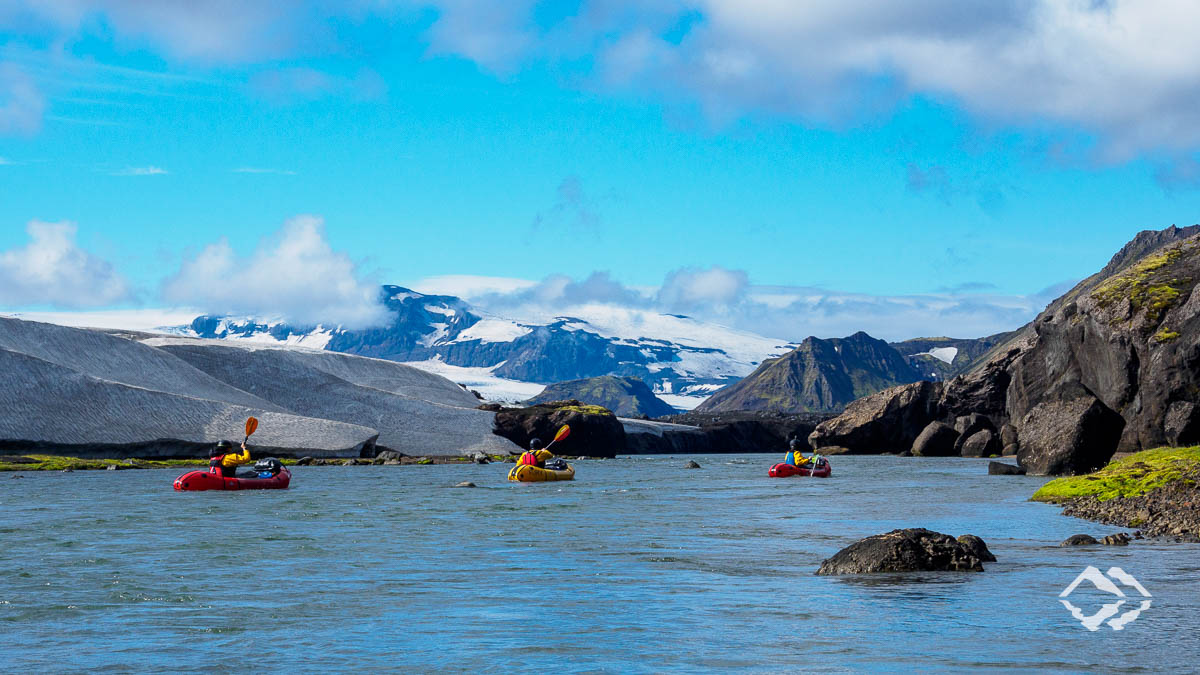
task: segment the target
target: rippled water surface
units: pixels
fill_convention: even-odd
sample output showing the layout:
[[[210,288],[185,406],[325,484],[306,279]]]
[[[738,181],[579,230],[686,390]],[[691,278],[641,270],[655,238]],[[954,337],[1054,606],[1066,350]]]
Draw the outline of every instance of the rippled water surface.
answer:
[[[696,456],[703,469],[683,470],[684,457],[640,457],[578,462],[576,482],[513,486],[504,480],[508,466],[299,467],[288,491],[175,494],[170,485],[178,471],[29,473],[19,480],[0,474],[0,663],[14,670],[534,670],[631,672],[692,671],[1018,670],[1122,672],[1194,672],[1200,653],[1200,545],[1136,541],[1130,547],[1057,548],[1057,543],[1073,533],[1107,534],[1117,529],[1060,516],[1057,508],[1026,501],[1043,479],[987,476],[984,461],[837,456],[832,479],[768,479],[765,471],[776,455]],[[983,537],[999,559],[984,572],[830,578],[813,575],[822,560],[858,538],[909,525]],[[1058,593],[1087,566],[1124,568],[1153,595],[1152,607],[1121,631],[1084,629],[1059,602]],[[1082,588],[1070,598],[1088,613],[1114,598]],[[469,479],[478,489],[448,488]]]

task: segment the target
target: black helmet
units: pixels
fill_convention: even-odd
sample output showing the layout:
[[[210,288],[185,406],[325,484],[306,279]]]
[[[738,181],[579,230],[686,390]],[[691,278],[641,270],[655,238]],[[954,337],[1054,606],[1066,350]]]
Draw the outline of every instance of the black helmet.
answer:
[[[530,442],[530,449],[534,450],[543,449],[543,442],[537,438],[533,438]]]
[[[801,445],[799,439],[793,437],[789,442],[789,448],[793,450],[801,450]]]
[[[222,440],[217,443],[216,448],[218,451],[225,450],[232,450],[233,446],[232,442],[228,440]]]

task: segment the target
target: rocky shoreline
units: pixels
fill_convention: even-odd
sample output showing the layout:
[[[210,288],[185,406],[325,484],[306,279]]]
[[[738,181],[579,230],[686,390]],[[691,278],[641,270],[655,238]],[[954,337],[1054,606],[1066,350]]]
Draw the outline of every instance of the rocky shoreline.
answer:
[[[1103,502],[1094,496],[1076,498],[1064,504],[1063,514],[1066,515],[1122,527],[1137,528],[1144,537],[1172,537],[1181,541],[1200,542],[1200,488],[1195,481],[1200,480],[1200,470],[1189,475],[1190,482],[1181,481],[1152,490],[1143,495],[1135,497],[1118,497]]]
[[[1031,499],[1062,505],[1064,515],[1129,528],[1137,528],[1141,535],[1149,537],[1168,537],[1181,541],[1200,542],[1200,447],[1186,448],[1166,448],[1135,453],[1115,461],[1103,469],[1091,474],[1051,481],[1038,490]]]

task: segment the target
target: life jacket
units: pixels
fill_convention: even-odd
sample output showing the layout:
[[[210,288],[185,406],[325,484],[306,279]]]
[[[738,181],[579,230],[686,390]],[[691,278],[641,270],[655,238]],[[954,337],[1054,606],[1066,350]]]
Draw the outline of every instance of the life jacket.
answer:
[[[219,474],[223,476],[232,476],[236,471],[236,467],[227,467],[222,463],[226,455],[222,454],[211,458],[209,463],[210,473]]]
[[[527,451],[522,454],[517,463],[520,465],[525,465],[538,466],[538,459],[535,451]]]

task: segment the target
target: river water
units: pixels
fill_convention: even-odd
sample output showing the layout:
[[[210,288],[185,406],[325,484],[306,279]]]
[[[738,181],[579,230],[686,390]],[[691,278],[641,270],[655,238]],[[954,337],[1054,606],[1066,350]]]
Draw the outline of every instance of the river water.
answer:
[[[30,473],[18,480],[0,474],[0,660],[6,670],[459,671],[648,672],[687,671],[1040,670],[1074,672],[1195,672],[1200,654],[1200,545],[1138,540],[1127,547],[1058,548],[1071,533],[1108,534],[1113,528],[1061,516],[1057,508],[1026,501],[1044,478],[986,476],[986,462],[955,458],[835,457],[832,479],[767,479],[775,454],[699,456],[700,470],[682,469],[687,457],[636,457],[578,462],[576,482],[516,485],[504,481],[508,466],[297,467],[289,491],[177,493],[170,488],[177,471]],[[983,537],[999,560],[982,572],[832,578],[813,575],[822,560],[860,537],[909,526]],[[1152,606],[1121,630],[1086,630],[1059,601],[1059,593],[1088,565],[1124,568],[1152,595]],[[1088,614],[1114,598],[1085,583],[1069,599]],[[477,489],[450,489],[458,481],[474,481]],[[1123,612],[1143,599],[1133,590]]]

